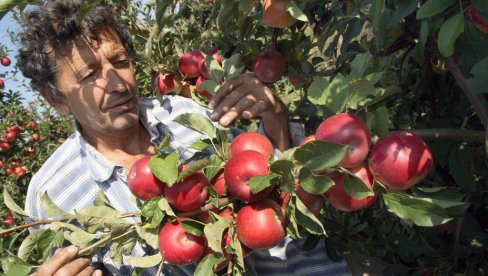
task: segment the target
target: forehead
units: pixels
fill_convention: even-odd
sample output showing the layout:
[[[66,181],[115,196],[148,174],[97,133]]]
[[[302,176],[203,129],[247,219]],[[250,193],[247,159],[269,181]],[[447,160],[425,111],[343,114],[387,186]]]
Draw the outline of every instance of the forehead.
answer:
[[[64,68],[68,66],[72,71],[76,73],[86,67],[89,67],[93,64],[99,62],[101,54],[106,58],[107,58],[118,53],[126,52],[124,47],[118,35],[114,31],[104,30],[98,36],[96,40],[83,36],[79,36],[73,41],[66,43],[62,48],[55,51],[53,57],[58,65]]]

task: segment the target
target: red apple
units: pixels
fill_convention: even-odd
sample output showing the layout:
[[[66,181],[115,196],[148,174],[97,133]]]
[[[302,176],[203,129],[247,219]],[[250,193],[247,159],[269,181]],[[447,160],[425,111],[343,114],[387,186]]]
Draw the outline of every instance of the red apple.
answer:
[[[14,218],[11,216],[6,216],[3,220],[3,224],[6,226],[10,226],[14,224],[15,222]]]
[[[317,216],[321,213],[320,212],[324,205],[325,201],[323,196],[311,194],[304,190],[301,186],[299,181],[295,179],[295,186],[294,191],[300,200],[310,212]],[[284,210],[287,206],[291,197],[290,193],[282,192],[280,194],[281,205]]]
[[[15,167],[14,171],[16,178],[19,178],[25,174],[26,172],[27,167],[25,166],[18,166],[16,167]]]
[[[286,232],[285,230],[286,226],[283,211],[280,205],[274,201],[269,199],[266,199],[259,202],[253,203],[246,205],[239,210],[236,221],[237,237],[243,244],[252,249],[267,249],[277,245],[285,236]]]
[[[290,2],[290,0],[264,0],[263,17],[263,21],[264,25],[272,27],[281,28],[287,28],[294,24],[296,20],[287,10],[287,6]]]
[[[8,142],[2,141],[0,139],[0,152],[5,152],[9,150],[10,150],[11,146],[12,145]]]
[[[210,76],[208,70],[205,65],[205,60],[204,58],[199,61],[198,66],[200,74],[206,79],[210,79]],[[217,61],[219,65],[222,65],[222,59],[221,57],[215,48],[211,48],[213,49],[206,50],[205,53],[206,55],[210,56]]]
[[[272,192],[275,187],[271,186],[257,193],[253,193],[246,182],[252,177],[260,175],[269,175],[268,158],[259,152],[251,150],[246,150],[230,158],[226,164],[224,170],[224,176],[228,193],[239,200],[246,202],[256,202],[262,200]]]
[[[10,131],[6,132],[4,137],[7,142],[11,142],[15,141],[16,137],[17,137],[17,133],[14,131]]]
[[[8,131],[13,132],[17,135],[18,134],[22,131],[21,130],[19,126],[17,125],[13,125],[9,127],[8,126]]]
[[[3,161],[0,160],[0,169],[3,168]]]
[[[253,150],[258,152],[262,154],[269,159],[273,155],[274,151],[273,145],[269,139],[265,136],[259,133],[255,132],[245,132],[240,134],[230,143],[229,150],[229,154],[231,158],[246,150]]]
[[[163,194],[164,185],[152,172],[148,165],[148,163],[151,157],[149,156],[145,156],[134,163],[129,172],[127,181],[130,191],[138,198],[142,200],[147,200]]]
[[[175,221],[165,223],[161,229],[159,235],[159,247],[160,253],[165,261],[174,265],[185,265],[190,264],[198,260],[204,252],[207,245],[206,237],[200,236],[196,236],[186,232],[182,226],[180,221],[187,219],[185,218],[180,218]]]
[[[286,62],[284,58],[279,51],[273,48],[267,53],[256,57],[253,62],[253,71],[256,77],[263,82],[270,83],[276,82],[280,78],[285,74],[286,70]]]
[[[37,133],[35,133],[31,135],[33,141],[38,141],[40,139],[40,135]]]
[[[473,5],[469,5],[465,12],[465,17],[470,21],[478,28],[482,31],[486,33],[488,33],[488,23],[484,21],[477,10]]]
[[[155,88],[156,87],[157,87],[159,94],[163,95],[170,94],[178,94],[180,93],[182,88],[182,84],[181,82],[174,73],[160,73],[162,72],[158,73],[154,81],[156,82]]]
[[[198,208],[206,201],[208,193],[208,189],[209,183],[205,175],[200,171],[198,171],[184,178],[170,187],[166,185],[164,187],[164,196],[170,205],[174,208],[180,211],[187,211],[194,210]],[[187,170],[188,166],[183,166],[180,170],[181,171]]]
[[[38,126],[37,125],[36,121],[30,121],[27,123],[27,127],[30,129],[34,129]]]
[[[389,189],[394,190],[406,190],[419,182],[428,174],[433,164],[433,159],[428,147],[422,139],[414,133],[406,131],[396,131],[383,138],[378,140],[371,151],[369,159],[369,168],[374,178],[379,182]]]
[[[198,94],[204,98],[209,99],[213,98],[212,97],[212,94],[207,91],[203,90],[201,87],[201,83],[208,79],[206,79],[206,78],[201,75],[197,78],[195,85],[195,89],[196,88]]]
[[[321,123],[316,130],[315,135],[316,140],[321,141],[326,141],[349,145],[346,153],[342,161],[337,165],[346,168],[351,168],[360,165],[364,160],[368,154],[371,143],[371,138],[369,130],[366,124],[360,118],[348,113],[339,113],[328,118]]]
[[[0,89],[3,89],[5,85],[4,80],[2,79],[0,79]]]
[[[305,87],[303,88],[305,88],[309,86],[311,82],[307,79],[306,78],[288,77],[290,82],[295,86]]]
[[[302,146],[307,143],[311,141],[315,141],[316,139],[314,134],[310,135],[309,135],[302,139],[302,140],[299,145],[300,146]]]
[[[203,59],[203,56],[200,50],[193,50],[191,51],[186,53],[181,56],[179,60],[179,70],[183,76],[184,75],[187,78],[193,78],[199,76],[200,72],[198,66],[199,62]]]
[[[214,188],[216,192],[219,196],[226,196],[227,194],[227,190],[226,186],[225,181],[224,171],[222,170],[223,171],[219,172],[212,182]]]
[[[11,62],[10,58],[9,58],[5,56],[6,57],[2,57],[1,62],[2,65],[4,66],[8,66],[12,63]]]
[[[344,189],[344,184],[345,174],[340,172],[335,172],[333,173],[327,174],[334,182],[335,185],[330,188],[325,194],[328,199],[330,204],[337,209],[348,212],[360,210],[368,207],[373,204],[376,198],[375,196],[368,196],[361,199],[357,199],[349,195]],[[349,169],[349,171],[359,178],[370,188],[372,188],[373,182],[373,178],[366,165],[362,164],[354,168]]]

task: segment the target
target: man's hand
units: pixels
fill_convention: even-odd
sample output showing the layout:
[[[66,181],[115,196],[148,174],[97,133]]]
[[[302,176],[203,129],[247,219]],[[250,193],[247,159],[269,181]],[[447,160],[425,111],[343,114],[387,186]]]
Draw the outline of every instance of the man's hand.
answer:
[[[57,249],[54,255],[41,265],[34,275],[37,276],[65,275],[88,275],[101,276],[102,274],[100,270],[94,271],[91,265],[91,260],[86,258],[78,258],[76,257],[79,250],[77,246],[72,245],[65,248],[61,248]]]
[[[223,126],[229,126],[231,123],[240,118],[250,119],[258,117],[262,118],[264,124],[264,128],[268,136],[276,147],[281,150],[285,150],[290,147],[288,124],[288,112],[285,106],[274,94],[269,88],[265,86],[257,79],[248,74],[243,74],[236,78],[226,81],[219,89],[210,101],[208,107],[214,111],[210,116],[213,121],[217,121]]]

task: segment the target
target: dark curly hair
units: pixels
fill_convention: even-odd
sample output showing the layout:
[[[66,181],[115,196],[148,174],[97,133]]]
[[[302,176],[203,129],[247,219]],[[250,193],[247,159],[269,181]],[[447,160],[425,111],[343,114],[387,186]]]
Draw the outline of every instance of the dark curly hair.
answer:
[[[97,41],[99,33],[108,28],[113,30],[117,33],[131,58],[135,56],[130,33],[116,12],[107,5],[101,4],[90,10],[83,18],[82,22],[77,26],[76,21],[76,14],[85,1],[81,0],[48,0],[25,13],[23,20],[23,31],[19,34],[20,42],[19,52],[17,56],[17,66],[26,78],[31,79],[31,87],[45,96],[50,96],[58,100],[62,95],[58,89],[56,76],[57,66],[52,57],[52,53],[61,53],[67,44],[74,41],[81,36]]]

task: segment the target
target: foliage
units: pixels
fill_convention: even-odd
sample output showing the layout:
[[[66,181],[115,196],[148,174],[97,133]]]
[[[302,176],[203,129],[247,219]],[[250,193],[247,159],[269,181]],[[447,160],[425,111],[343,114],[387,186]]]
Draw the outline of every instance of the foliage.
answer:
[[[463,1],[443,0],[350,0],[342,1],[294,0],[288,9],[298,21],[287,29],[271,28],[262,24],[263,6],[258,0],[170,1],[137,1],[115,0],[109,1],[129,24],[138,54],[136,66],[141,95],[158,94],[152,88],[154,72],[177,72],[179,56],[190,50],[216,48],[225,60],[238,56],[244,70],[252,72],[253,59],[274,47],[284,56],[287,64],[287,75],[269,85],[289,107],[291,120],[304,124],[307,134],[312,134],[321,121],[333,114],[346,111],[357,115],[366,121],[376,139],[385,136],[392,130],[409,129],[423,136],[431,149],[434,159],[434,167],[429,176],[415,187],[405,192],[384,192],[374,206],[358,212],[346,213],[329,208],[322,223],[317,226],[316,220],[296,223],[320,236],[327,232],[327,243],[332,257],[336,253],[357,252],[383,260],[388,264],[385,272],[411,274],[431,273],[436,274],[487,274],[488,225],[487,166],[485,134],[488,121],[486,95],[488,63],[488,35],[464,14],[470,4],[476,7],[484,21],[488,23],[488,5],[482,0]],[[21,178],[0,176],[1,181],[16,189],[8,190],[19,204],[23,201],[21,189],[58,143],[57,139],[67,133],[66,121],[60,117],[51,118],[18,107],[19,99],[15,92],[2,92],[2,106],[11,116],[0,119],[0,132],[14,123],[22,126],[31,119],[38,121],[43,148],[36,151],[40,158],[21,157],[28,141],[18,140],[17,150],[10,151],[7,161],[16,160],[29,161],[27,174]],[[154,244],[154,232],[163,218],[175,216],[166,203],[154,200],[141,205],[144,225],[123,224],[112,211],[104,213],[120,227],[104,234],[118,242],[122,229],[135,231],[149,244]],[[287,161],[296,160],[312,172],[301,177],[312,176],[317,163],[309,160],[327,160],[331,155],[329,146],[314,143],[284,154],[284,159],[274,164],[275,173],[283,176],[296,168]],[[64,238],[89,244],[93,241],[91,234],[64,224],[57,224],[55,229],[65,229]],[[52,245],[63,240],[52,229],[35,236],[37,244]],[[195,92],[195,80],[178,75],[193,98],[203,104],[207,101]],[[206,88],[218,86],[222,78],[212,73],[224,70],[216,64],[208,62],[213,82],[207,83]],[[158,257],[150,256],[145,259],[132,261],[150,266],[158,263]],[[40,249],[35,256],[23,255],[24,259],[39,260],[46,256]],[[258,190],[275,178],[254,180]],[[196,119],[189,116],[180,120],[201,129],[204,125],[191,122]],[[3,247],[15,250],[18,242],[6,239]],[[116,242],[115,252],[126,252],[127,248]],[[102,204],[90,210],[99,213],[108,206]],[[18,260],[16,270],[28,269],[26,264]],[[238,125],[249,129],[253,122],[241,121]],[[93,222],[95,218],[85,216],[79,223]],[[226,156],[214,157],[219,165]],[[173,171],[170,182],[176,180],[177,174]],[[0,1],[1,8],[12,2]],[[293,78],[303,80],[297,84],[292,83]],[[302,182],[315,183],[314,178]],[[296,220],[305,217],[296,214]],[[164,158],[158,162],[172,161]]]

